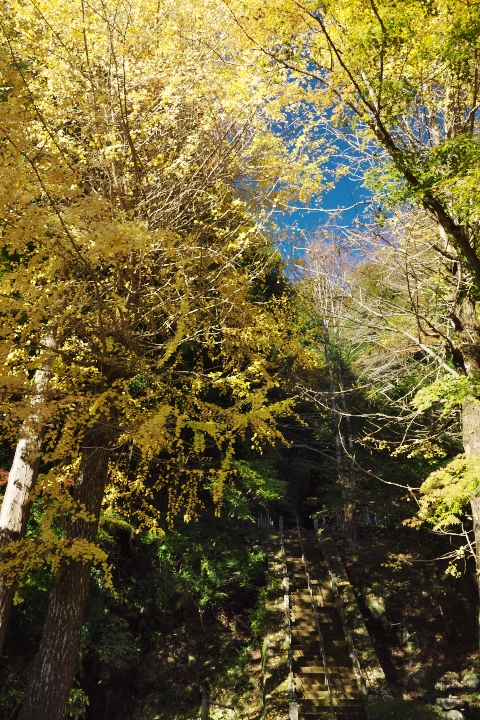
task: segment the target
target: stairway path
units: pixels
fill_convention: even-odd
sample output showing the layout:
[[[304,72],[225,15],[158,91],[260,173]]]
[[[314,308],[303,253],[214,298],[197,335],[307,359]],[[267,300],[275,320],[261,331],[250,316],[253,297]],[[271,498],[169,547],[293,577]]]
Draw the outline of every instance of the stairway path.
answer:
[[[325,670],[307,581],[297,529],[285,533],[284,541],[290,590],[290,618],[292,634],[293,672],[298,704],[298,720],[331,719],[331,706],[328,686],[325,682]],[[329,670],[333,699],[333,707],[336,720],[368,720],[362,695],[358,687],[326,567],[313,531],[300,529],[305,556],[308,566]]]

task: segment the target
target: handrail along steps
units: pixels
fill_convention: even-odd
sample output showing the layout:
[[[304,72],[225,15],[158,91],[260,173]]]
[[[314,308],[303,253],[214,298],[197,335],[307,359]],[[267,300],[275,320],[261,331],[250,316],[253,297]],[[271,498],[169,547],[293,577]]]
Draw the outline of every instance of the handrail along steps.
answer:
[[[305,557],[303,544],[300,531],[299,521],[297,516],[297,528],[302,554],[302,560],[304,564],[306,577],[307,577],[307,584],[311,599],[311,602],[318,634],[321,653],[323,659],[325,671],[325,683],[328,687],[330,700],[331,716],[331,720],[335,720],[334,706],[333,701],[333,694],[328,667],[327,657],[324,646],[322,633],[320,627],[318,616],[317,608],[311,584],[310,575],[307,562]]]

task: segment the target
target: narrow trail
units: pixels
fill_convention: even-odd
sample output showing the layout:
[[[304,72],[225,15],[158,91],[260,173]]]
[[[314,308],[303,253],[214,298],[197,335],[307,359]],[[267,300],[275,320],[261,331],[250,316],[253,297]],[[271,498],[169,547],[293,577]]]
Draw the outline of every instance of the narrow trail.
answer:
[[[362,695],[358,687],[328,573],[314,532],[300,528],[305,558],[307,563],[327,661],[332,692],[333,708],[325,675],[325,668],[309,590],[300,541],[297,529],[285,532],[284,539],[290,590],[290,618],[292,634],[293,672],[298,704],[298,720],[311,720],[331,718],[333,709],[335,720],[368,720]]]

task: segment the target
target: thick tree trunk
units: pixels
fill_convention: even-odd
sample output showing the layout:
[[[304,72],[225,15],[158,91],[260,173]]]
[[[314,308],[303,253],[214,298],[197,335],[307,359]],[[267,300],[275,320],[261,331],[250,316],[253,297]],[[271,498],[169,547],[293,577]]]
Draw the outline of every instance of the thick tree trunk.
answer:
[[[17,446],[0,512],[0,549],[13,541],[21,539],[25,536],[29,513],[29,497],[36,483],[41,456],[41,449],[45,428],[45,396],[50,378],[54,354],[47,351],[43,366],[35,373],[35,395],[31,403],[31,412],[23,424],[21,436]],[[2,653],[14,591],[14,584],[8,584],[0,577],[0,657]],[[55,332],[47,336],[46,345],[53,348],[55,342]]]
[[[475,456],[480,456],[480,402],[472,402],[466,399],[462,404],[463,443],[466,455]]]
[[[462,408],[463,442],[466,455],[476,456],[480,456],[480,402],[474,402],[467,400],[463,400]],[[480,595],[480,492],[478,492],[471,500],[471,504],[475,545],[476,566],[477,574],[477,583]],[[480,612],[479,614],[478,621],[480,626]]]
[[[34,665],[29,687],[18,720],[64,720],[75,670],[75,664],[84,610],[88,592],[91,563],[72,559],[63,561],[57,573],[40,646]],[[84,505],[86,511],[95,518],[90,522],[79,519],[70,522],[67,537],[72,540],[84,539],[91,543],[95,541],[108,468],[109,451],[107,447],[114,433],[98,426],[85,438],[80,470],[75,483],[74,498],[76,502]]]

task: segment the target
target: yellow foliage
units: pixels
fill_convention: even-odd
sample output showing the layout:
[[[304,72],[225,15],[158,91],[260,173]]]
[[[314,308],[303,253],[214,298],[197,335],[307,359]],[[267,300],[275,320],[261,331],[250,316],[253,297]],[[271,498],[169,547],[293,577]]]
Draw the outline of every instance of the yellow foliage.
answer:
[[[105,563],[106,556],[93,544],[52,530],[53,520],[94,522],[98,520],[72,500],[85,432],[104,424],[112,435],[109,483],[104,508],[133,516],[152,533],[161,533],[154,495],[165,486],[169,494],[169,519],[181,511],[187,521],[203,506],[198,492],[205,477],[212,483],[214,502],[219,509],[236,442],[250,432],[255,448],[281,437],[275,419],[291,411],[293,400],[273,402],[268,398],[278,384],[278,365],[284,356],[301,352],[288,334],[288,303],[283,299],[254,299],[252,287],[263,280],[273,253],[264,227],[267,214],[301,190],[308,195],[318,184],[322,171],[308,153],[322,142],[300,134],[292,150],[273,129],[293,108],[295,90],[288,101],[255,65],[255,53],[222,3],[128,2],[13,1],[2,18],[0,125],[2,160],[0,171],[0,217],[3,235],[0,286],[0,376],[3,438],[13,440],[28,412],[32,374],[40,363],[46,335],[54,328],[57,337],[51,383],[41,412],[47,426],[43,460],[51,467],[34,492],[46,505],[40,537],[9,544],[2,568],[10,583],[34,564],[47,562],[56,570],[61,560]],[[273,346],[279,349],[276,362],[269,360]]]

